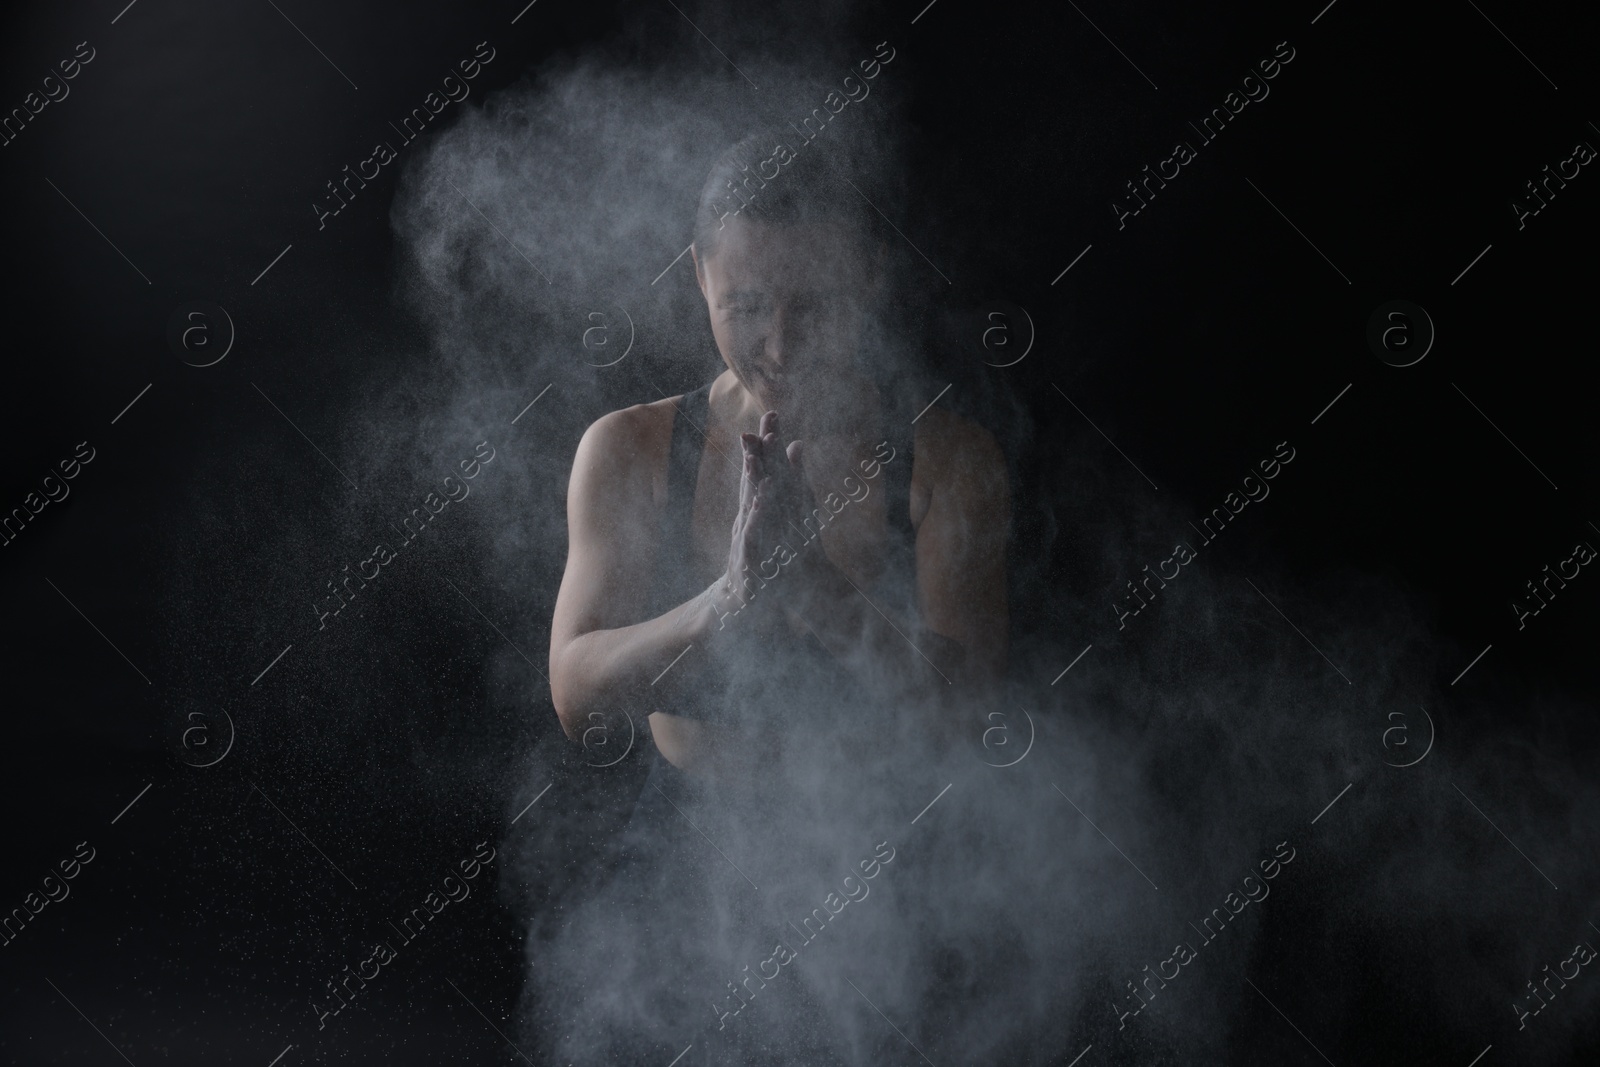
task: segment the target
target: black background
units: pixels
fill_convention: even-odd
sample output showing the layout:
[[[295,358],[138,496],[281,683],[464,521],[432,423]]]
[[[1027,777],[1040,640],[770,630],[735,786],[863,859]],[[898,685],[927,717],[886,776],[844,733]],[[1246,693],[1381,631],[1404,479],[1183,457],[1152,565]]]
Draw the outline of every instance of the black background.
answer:
[[[267,3],[178,3],[113,3],[13,6],[3,17],[0,105],[11,108],[83,39],[98,56],[0,157],[6,223],[4,508],[12,508],[83,439],[98,451],[64,503],[51,505],[4,550],[3,908],[11,908],[84,838],[99,851],[74,888],[4,950],[0,1051],[13,1063],[115,1063],[107,1044],[45,983],[47,977],[136,1062],[266,1062],[292,1042],[291,1057],[388,1062],[521,1062],[445,978],[507,1032],[520,981],[522,925],[511,897],[482,893],[320,1046],[304,1000],[364,951],[375,916],[411,907],[481,840],[502,841],[535,744],[555,730],[546,690],[484,668],[498,638],[441,583],[417,588],[366,629],[260,671],[305,628],[300,594],[349,557],[328,541],[286,555],[271,531],[288,521],[311,530],[345,506],[345,486],[257,392],[268,394],[313,441],[328,440],[373,376],[427,348],[422,325],[400,299],[388,208],[404,156],[322,233],[308,208],[325,183],[485,38],[498,50],[466,106],[553,56],[591,51],[649,68],[707,45],[669,5],[540,2],[510,26],[521,4],[364,3],[283,8],[360,89],[356,89]],[[953,282],[940,301],[957,310],[1002,298],[1029,309],[1038,344],[1009,374],[1032,408],[1032,435],[1001,425],[1019,487],[1015,552],[1043,578],[1013,595],[1018,646],[1066,661],[1107,626],[1111,583],[1077,548],[1115,500],[1150,487],[1061,396],[1063,391],[1152,479],[1175,514],[1208,510],[1275,441],[1292,439],[1304,456],[1269,508],[1213,552],[1231,566],[1268,558],[1299,581],[1287,615],[1303,620],[1344,573],[1380,574],[1423,606],[1437,639],[1435,685],[1461,695],[1459,729],[1513,737],[1592,767],[1593,711],[1535,718],[1526,708],[1541,693],[1593,709],[1596,593],[1585,576],[1520,634],[1508,604],[1524,583],[1596,533],[1590,318],[1597,179],[1585,170],[1519,232],[1510,201],[1582,139],[1594,145],[1593,11],[1546,6],[1484,8],[1530,62],[1469,3],[1400,8],[1341,0],[1311,24],[1321,4],[1085,6],[1127,60],[1070,5],[1015,8],[939,3],[879,4],[840,14],[684,8],[714,41],[810,38],[849,63],[886,37],[902,52],[912,135],[909,199],[888,213]],[[1298,53],[1252,107],[1120,232],[1108,204],[1283,39]],[[1324,1048],[1341,1065],[1363,1054],[1463,1064],[1491,1037],[1423,1041],[1430,1024],[1385,1019],[1374,991],[1374,1034]],[[165,343],[168,316],[188,299],[225,305],[239,334],[229,359],[209,369],[184,366]],[[1427,359],[1406,369],[1380,363],[1364,339],[1369,314],[1393,298],[1425,306],[1439,334]],[[226,707],[240,732],[232,758],[207,770],[175,758],[188,709]],[[503,630],[542,665],[558,571],[534,568]],[[497,432],[504,463],[529,448],[567,456],[596,409]],[[466,529],[428,561],[467,583],[494,583]],[[959,338],[937,354],[956,382],[987,372]],[[345,685],[390,714],[341,719]],[[399,498],[422,495],[433,472],[394,474]],[[1116,490],[1091,491],[1070,474],[1089,461]],[[918,220],[938,218],[941,244],[919,241]],[[1448,682],[1489,643],[1494,647],[1456,686]],[[641,255],[648,276],[677,249]]]

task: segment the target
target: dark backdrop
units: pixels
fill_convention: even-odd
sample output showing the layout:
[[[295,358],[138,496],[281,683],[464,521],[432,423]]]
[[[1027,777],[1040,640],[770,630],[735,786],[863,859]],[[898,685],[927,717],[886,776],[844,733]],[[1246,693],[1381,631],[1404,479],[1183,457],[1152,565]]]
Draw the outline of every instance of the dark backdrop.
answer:
[[[0,1051],[12,1062],[115,1062],[94,1024],[135,1062],[245,1062],[346,1055],[363,1062],[505,1062],[523,962],[517,898],[485,886],[321,1044],[305,1000],[357,959],[376,916],[409,909],[480,841],[503,842],[554,716],[537,676],[488,669],[502,638],[543,666],[558,570],[541,563],[514,575],[485,574],[470,524],[418,551],[465,589],[518,583],[499,635],[444,583],[415,581],[356,635],[302,644],[306,596],[350,556],[332,540],[347,488],[309,443],[332,437],[376,374],[404,374],[428,349],[425,327],[404,300],[388,210],[405,154],[320,233],[309,203],[482,39],[498,51],[460,110],[556,56],[592,51],[647,67],[707,44],[670,5],[626,4],[521,3],[295,5],[109,2],[11,7],[1,19],[0,106],[13,108],[85,39],[95,58],[0,154],[6,232],[4,506],[17,507],[84,440],[95,458],[0,554],[5,626],[2,907],[11,909],[84,839],[97,858],[3,953]],[[1066,660],[1112,624],[1113,575],[1086,546],[1130,498],[1199,516],[1278,440],[1293,439],[1305,466],[1212,555],[1243,570],[1263,559],[1295,577],[1300,620],[1351,571],[1380,575],[1422,606],[1438,641],[1436,686],[1460,697],[1459,730],[1514,736],[1592,768],[1593,713],[1531,714],[1536,694],[1593,708],[1596,592],[1583,577],[1520,633],[1509,602],[1580,539],[1597,540],[1590,339],[1596,199],[1587,167],[1520,230],[1511,202],[1594,128],[1593,12],[1545,6],[1310,4],[995,7],[913,1],[832,12],[684,9],[709,36],[773,42],[819,32],[846,63],[886,36],[902,51],[912,149],[907,198],[888,213],[950,280],[925,328],[955,407],[989,419],[1013,461],[1018,497],[1013,554],[1043,578],[1013,591],[1018,648]],[[1271,88],[1120,231],[1110,204],[1283,39],[1297,51]],[[984,316],[997,299],[1026,309],[1036,341],[1007,386],[1028,403],[1028,421],[1003,422],[982,402]],[[1438,337],[1421,364],[1386,366],[1365,338],[1373,309],[1400,298],[1426,308]],[[187,367],[167,341],[169,319],[188,300],[225,306],[237,338],[220,365]],[[494,431],[505,464],[527,449],[565,457],[602,406]],[[381,474],[389,500],[420,498],[459,450],[453,442],[433,458]],[[1429,1024],[1385,1015],[1377,984],[1371,1022],[1391,1052]],[[220,745],[227,711],[238,746],[212,768],[194,768],[197,723]],[[669,370],[670,388],[695,384],[715,367],[709,346],[703,366]],[[354,686],[382,717],[345,718],[341,696]],[[641,382],[618,378],[612,406],[650,398]],[[1437,1062],[1466,1062],[1470,1038],[1451,1034]],[[939,245],[918,242],[918,221],[938,218]],[[383,417],[426,418],[425,396]]]

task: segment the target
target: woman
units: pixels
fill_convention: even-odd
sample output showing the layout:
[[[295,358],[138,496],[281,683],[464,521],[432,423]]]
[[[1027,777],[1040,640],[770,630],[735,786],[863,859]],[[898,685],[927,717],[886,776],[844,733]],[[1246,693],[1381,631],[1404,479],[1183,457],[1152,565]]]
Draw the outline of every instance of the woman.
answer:
[[[956,735],[959,697],[1002,672],[1007,641],[1004,545],[1009,529],[1008,473],[990,434],[945,409],[879,390],[861,344],[886,257],[872,210],[812,152],[770,178],[752,176],[748,161],[773,154],[771,141],[750,137],[716,161],[701,193],[691,251],[724,371],[690,394],[614,411],[593,423],[577,447],[568,493],[569,555],[554,613],[549,666],[553,701],[568,737],[578,738],[594,713],[647,712],[652,765],[628,834],[633,868],[618,899],[656,908],[726,895],[736,903],[687,911],[659,927],[698,929],[753,921],[827,849],[811,831],[841,813],[824,802],[818,780],[880,757],[884,733],[940,738]],[[642,994],[631,1008],[642,1031],[665,1025],[672,1011]],[[686,997],[728,996],[719,981],[680,979]],[[680,945],[659,955],[662,967],[691,971]],[[630,944],[628,973],[652,982],[635,963],[646,950]]]
[[[859,202],[844,201],[816,158],[798,159],[730,215],[726,190],[750,175],[745,163],[769,146],[752,138],[731,149],[714,166],[702,192],[691,254],[725,371],[693,393],[614,411],[593,423],[578,446],[568,491],[569,555],[552,622],[550,674],[554,704],[569,738],[578,736],[589,712],[629,705],[650,689],[649,726],[657,750],[676,768],[711,771],[719,759],[732,758],[693,717],[693,678],[715,660],[692,652],[715,649],[734,621],[759,634],[779,627],[794,642],[808,629],[833,656],[856,663],[863,644],[902,688],[934,692],[966,676],[976,681],[1002,671],[1006,647],[1004,545],[1009,526],[1008,471],[989,433],[936,405],[909,423],[909,397],[884,398],[861,368],[857,344],[884,258]],[[821,552],[800,550],[794,539],[815,530],[796,521],[884,452],[874,446],[896,437],[911,445],[884,469],[908,476],[908,491],[891,500],[881,491],[842,511],[820,533]],[[909,539],[914,558],[916,618],[887,618],[850,587],[872,585],[896,553],[895,538]],[[796,558],[769,595],[746,596],[746,566],[756,573],[785,533]]]

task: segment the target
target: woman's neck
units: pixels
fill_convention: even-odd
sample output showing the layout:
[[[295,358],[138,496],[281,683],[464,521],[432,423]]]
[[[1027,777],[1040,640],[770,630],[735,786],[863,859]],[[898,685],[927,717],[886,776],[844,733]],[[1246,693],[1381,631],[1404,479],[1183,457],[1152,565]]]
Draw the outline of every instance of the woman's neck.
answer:
[[[756,432],[761,418],[766,409],[755,395],[749,391],[731,370],[726,369],[713,381],[709,399],[712,409],[724,413],[724,419],[735,442],[739,432]]]

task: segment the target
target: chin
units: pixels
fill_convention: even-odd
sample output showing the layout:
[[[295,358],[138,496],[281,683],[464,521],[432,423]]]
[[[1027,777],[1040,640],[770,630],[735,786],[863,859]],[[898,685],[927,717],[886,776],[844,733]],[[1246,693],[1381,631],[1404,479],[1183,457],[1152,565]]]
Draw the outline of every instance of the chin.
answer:
[[[754,392],[763,410],[772,410],[778,413],[782,435],[787,441],[804,435],[806,430],[815,420],[815,406],[822,402],[819,398],[807,395],[790,387],[779,390],[766,388]]]
[[[769,389],[760,393],[759,397],[763,408],[776,411],[782,420],[786,421],[799,417],[799,413],[796,406],[796,396],[790,391],[774,391]]]

